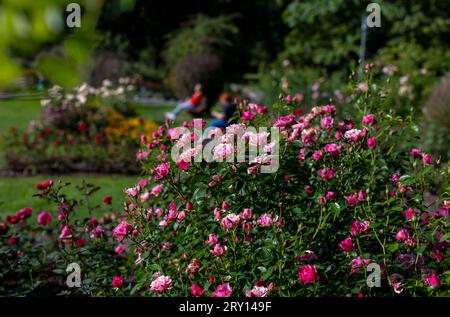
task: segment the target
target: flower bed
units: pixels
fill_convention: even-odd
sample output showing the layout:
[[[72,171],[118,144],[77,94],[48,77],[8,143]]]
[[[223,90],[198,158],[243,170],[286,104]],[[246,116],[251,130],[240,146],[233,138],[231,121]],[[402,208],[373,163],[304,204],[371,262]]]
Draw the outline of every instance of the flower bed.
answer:
[[[156,128],[155,123],[140,118],[136,118],[132,107],[127,103],[127,96],[132,92],[134,88],[129,79],[121,79],[118,87],[106,80],[100,88],[91,87],[85,84],[74,91],[65,91],[58,87],[52,88],[49,92],[50,99],[42,100],[43,107],[40,120],[30,122],[25,132],[18,131],[14,129],[6,137],[6,153],[7,169],[18,172],[43,173],[91,172],[106,173],[139,173],[139,167],[134,157],[128,154],[137,151],[138,143],[138,135],[143,134],[150,136]]]

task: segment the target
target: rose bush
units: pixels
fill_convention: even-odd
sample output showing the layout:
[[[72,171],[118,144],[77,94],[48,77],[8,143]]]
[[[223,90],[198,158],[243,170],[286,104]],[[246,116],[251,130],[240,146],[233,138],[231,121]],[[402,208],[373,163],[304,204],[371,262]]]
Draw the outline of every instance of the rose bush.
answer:
[[[449,294],[449,208],[448,191],[431,202],[425,198],[436,192],[427,180],[437,172],[433,168],[434,158],[418,149],[405,151],[404,145],[414,141],[414,126],[409,118],[397,117],[394,112],[378,111],[383,100],[383,88],[369,83],[363,91],[355,84],[355,92],[351,98],[352,106],[339,118],[333,105],[316,106],[307,114],[293,113],[295,106],[291,99],[284,98],[269,111],[265,107],[241,102],[237,116],[238,124],[232,126],[214,151],[215,158],[227,158],[236,151],[236,146],[227,144],[227,140],[234,138],[231,131],[242,131],[241,137],[250,142],[266,135],[255,135],[248,127],[280,127],[279,167],[275,173],[259,174],[260,168],[273,162],[262,154],[251,162],[242,163],[194,161],[202,148],[194,148],[184,152],[174,162],[170,158],[171,149],[181,148],[195,138],[195,134],[180,136],[168,120],[160,128],[152,141],[142,138],[142,161],[145,174],[136,186],[126,190],[128,219],[119,225],[116,237],[121,241],[130,241],[136,255],[136,267],[132,269],[135,282],[128,286],[130,294],[180,296],[339,296],[432,296]],[[268,139],[266,148],[269,152],[274,145]],[[378,288],[375,276],[378,272],[381,283]],[[194,122],[184,122],[185,127],[194,127]],[[122,275],[127,276],[132,272],[123,271]],[[370,68],[366,68],[366,73],[370,78]]]
[[[101,296],[118,294],[113,287],[119,287],[117,278],[112,281],[112,276],[119,273],[122,267],[131,267],[128,263],[127,244],[119,243],[112,238],[112,230],[118,218],[117,214],[111,212],[110,204],[110,197],[105,197],[103,204],[89,204],[89,196],[99,188],[91,184],[85,183],[77,187],[84,199],[76,200],[62,193],[62,189],[71,185],[59,182],[55,183],[49,180],[37,185],[37,196],[42,199],[47,199],[55,205],[54,209],[47,211],[24,208],[13,214],[8,214],[4,217],[0,217],[0,296],[47,296],[52,295]],[[81,273],[80,287],[67,287],[66,282],[67,278],[74,270],[65,271],[71,263],[75,263],[79,266]],[[76,212],[82,209],[103,214],[102,218],[88,217],[84,219],[77,217]]]

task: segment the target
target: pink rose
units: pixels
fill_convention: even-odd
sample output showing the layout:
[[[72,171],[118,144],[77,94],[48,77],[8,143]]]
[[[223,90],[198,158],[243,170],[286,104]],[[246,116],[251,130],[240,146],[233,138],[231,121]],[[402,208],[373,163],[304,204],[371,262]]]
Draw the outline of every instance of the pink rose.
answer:
[[[354,142],[356,142],[364,137],[364,135],[365,135],[363,131],[356,129],[353,129],[346,131],[344,134],[345,137],[350,140]]]
[[[271,216],[266,213],[265,213],[260,216],[260,217],[257,221],[257,225],[264,228],[268,228],[272,227],[276,220],[274,220]]]
[[[415,214],[414,210],[411,208],[409,208],[403,212],[406,218],[410,220],[412,219]]]
[[[364,221],[360,222],[356,220],[351,224],[350,229],[350,231],[353,236],[356,236],[369,230],[369,221]]]
[[[223,254],[227,249],[226,246],[222,247],[218,242],[214,247],[213,250],[209,250],[211,251],[209,252],[215,256],[219,256]]]
[[[150,287],[150,291],[157,293],[163,293],[170,289],[172,284],[172,281],[170,277],[162,275],[156,274],[157,277],[153,280]]]
[[[161,194],[163,190],[163,185],[161,184],[157,184],[159,185],[155,185],[151,190],[151,194],[157,197]]]
[[[328,131],[329,131],[333,128],[333,124],[334,120],[332,117],[328,116],[321,118],[321,126]]]
[[[245,208],[240,214],[241,217],[246,220],[251,220],[253,216],[252,209],[250,208]]]
[[[420,155],[422,155],[422,151],[420,149],[414,148],[412,150],[411,148],[410,155],[415,158],[422,156]]]
[[[400,229],[397,233],[395,237],[396,240],[402,242],[408,239],[409,239],[409,234],[407,230],[405,229]]]
[[[312,262],[318,259],[317,258],[316,254],[312,251],[308,250],[306,250],[304,254],[300,256],[298,256],[298,260],[305,262]]]
[[[438,277],[436,273],[434,272],[429,273],[427,272],[423,278],[423,282],[427,284],[431,287],[436,287],[440,285],[440,282]]]
[[[226,229],[235,229],[239,224],[241,219],[240,218],[238,215],[231,213],[224,217],[221,222],[221,226]]]
[[[298,269],[298,279],[301,283],[306,285],[311,284],[319,280],[319,276],[317,272],[317,269],[315,265],[304,265]]]
[[[372,137],[367,140],[367,144],[369,148],[375,148],[377,145],[377,139],[373,137]]]
[[[198,284],[194,284],[190,287],[190,291],[192,295],[197,297],[203,295],[204,291],[204,289],[200,286]]]
[[[325,167],[327,168],[321,169],[320,168],[319,173],[320,177],[326,180],[328,180],[332,179],[335,175],[335,171],[329,168],[329,167]]]
[[[355,247],[355,246],[351,238],[349,236],[339,243],[339,247],[346,252],[351,252]]]
[[[230,144],[224,143],[226,144],[218,144],[214,149],[214,154],[213,156],[215,160],[218,160],[225,159],[233,154],[233,146]]]
[[[129,197],[136,197],[139,192],[139,189],[136,187],[132,187],[134,188],[128,188],[124,190],[126,191],[124,191],[127,195]]]
[[[121,276],[114,276],[112,282],[112,287],[114,288],[118,288],[122,286],[123,284],[123,277]]]
[[[424,164],[428,165],[432,163],[432,156],[429,154],[425,154],[422,156],[422,160]]]
[[[123,243],[121,243],[117,245],[115,249],[115,253],[120,255],[121,254],[126,250],[126,245]]]
[[[249,297],[267,297],[269,291],[267,287],[255,285],[251,290],[246,293],[246,296]]]
[[[242,114],[242,119],[245,121],[249,121],[253,119],[254,118],[254,114],[248,111],[244,111]]]
[[[347,196],[345,196],[345,200],[346,200],[349,206],[354,206],[358,204],[359,202],[355,194],[353,193]]]
[[[70,242],[70,240],[72,237],[72,233],[69,227],[68,226],[64,226],[62,229],[61,233],[58,238],[60,240],[66,243]]]
[[[339,156],[340,152],[340,148],[337,144],[331,143],[326,145],[325,144],[324,150],[328,153],[330,153],[332,157],[336,157]]]
[[[47,211],[39,213],[38,218],[37,216],[37,221],[39,225],[45,226],[49,224],[52,220],[52,215],[48,212]]]
[[[229,284],[230,283],[226,283],[217,286],[215,291],[212,295],[212,297],[230,297],[232,294],[232,289]]]
[[[405,280],[403,276],[399,274],[395,273],[389,277],[389,279],[390,283],[393,288],[393,289],[396,294],[400,294],[403,290],[403,287],[405,283]]]
[[[313,156],[312,154],[313,159],[317,161],[321,159],[323,154],[322,151],[318,150],[316,150],[315,152],[314,150]]]
[[[113,236],[114,236],[120,241],[122,241],[127,235],[132,229],[133,231],[133,226],[125,221],[123,221],[117,225],[113,230]]]
[[[163,178],[168,175],[170,169],[170,165],[167,161],[166,163],[163,163],[158,166],[154,168],[153,172],[155,175],[155,179],[157,179],[158,180]]]
[[[370,125],[376,122],[375,117],[373,114],[369,114],[369,115],[363,117],[362,120],[362,124],[366,125]]]
[[[208,236],[207,244],[211,246],[217,243],[218,242],[218,238],[216,234],[212,233]]]

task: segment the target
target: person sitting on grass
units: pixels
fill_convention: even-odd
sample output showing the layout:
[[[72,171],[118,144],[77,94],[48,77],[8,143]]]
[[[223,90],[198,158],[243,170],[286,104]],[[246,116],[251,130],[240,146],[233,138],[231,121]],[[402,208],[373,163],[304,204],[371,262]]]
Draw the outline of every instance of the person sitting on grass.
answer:
[[[166,113],[166,118],[170,120],[175,120],[178,114],[182,111],[188,111],[190,112],[195,110],[200,103],[204,96],[203,97],[202,89],[202,85],[198,82],[194,87],[194,93],[190,98],[183,102],[177,105],[173,111]]]
[[[223,129],[235,122],[233,122],[232,118],[237,109],[236,104],[232,100],[230,93],[222,93],[219,97],[219,102],[223,108],[223,112],[212,111],[211,116],[214,118],[210,120],[204,133],[204,139],[209,139],[209,132],[217,128],[221,128]]]

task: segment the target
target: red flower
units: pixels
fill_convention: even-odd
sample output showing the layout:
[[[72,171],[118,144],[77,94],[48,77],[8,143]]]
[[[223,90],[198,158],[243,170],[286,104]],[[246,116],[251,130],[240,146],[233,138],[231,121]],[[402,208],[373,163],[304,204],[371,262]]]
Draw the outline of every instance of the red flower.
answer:
[[[39,190],[44,190],[52,186],[53,185],[53,181],[51,180],[47,180],[41,183],[36,184],[36,188]]]
[[[113,288],[117,288],[122,287],[123,283],[123,277],[121,276],[114,276],[112,282],[112,286]]]
[[[108,195],[109,196],[104,196],[103,199],[103,203],[107,205],[111,205],[112,199],[112,197]]]
[[[314,265],[304,265],[298,269],[298,279],[301,283],[306,285],[311,284],[319,280],[319,276],[317,272],[317,267]]]
[[[190,291],[193,296],[199,296],[203,295],[204,291],[204,289],[200,286],[196,284],[194,284],[190,287]]]

